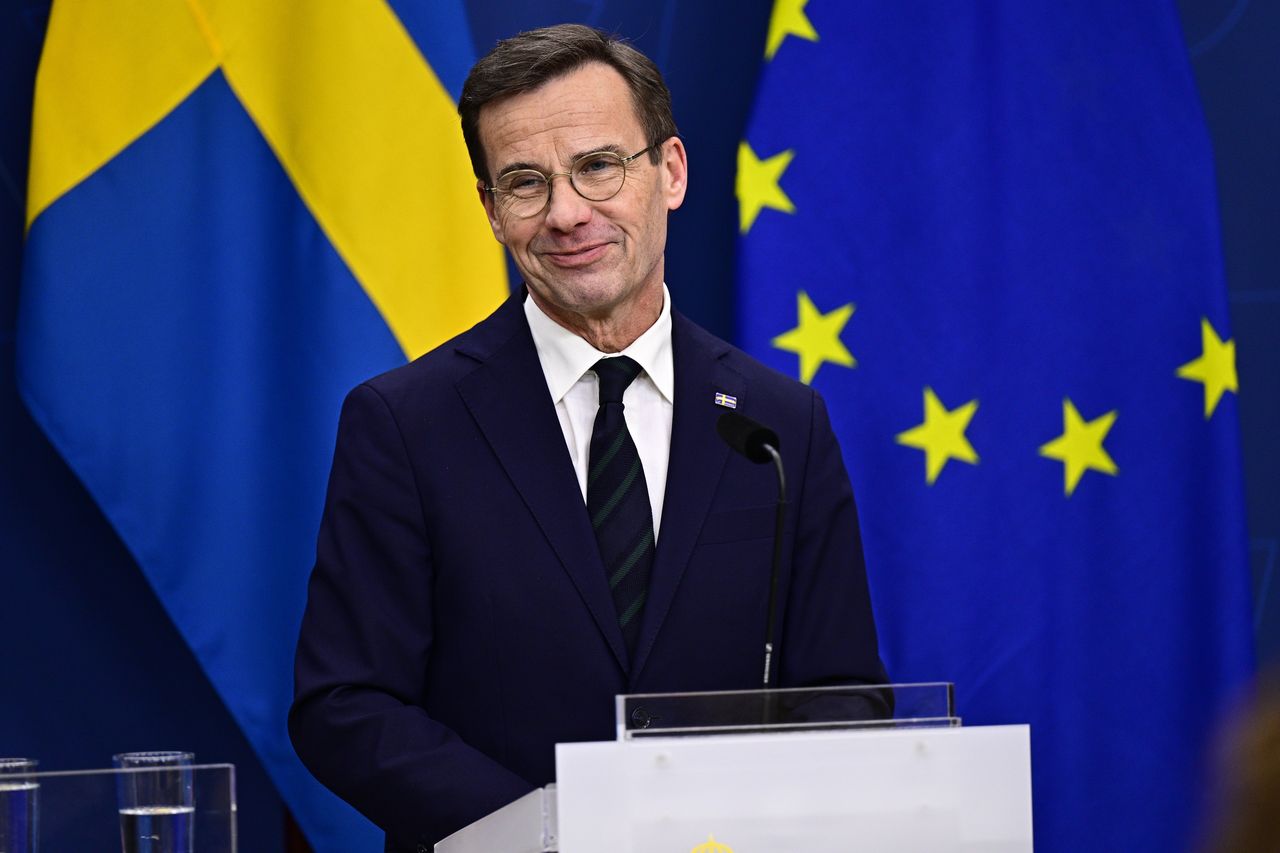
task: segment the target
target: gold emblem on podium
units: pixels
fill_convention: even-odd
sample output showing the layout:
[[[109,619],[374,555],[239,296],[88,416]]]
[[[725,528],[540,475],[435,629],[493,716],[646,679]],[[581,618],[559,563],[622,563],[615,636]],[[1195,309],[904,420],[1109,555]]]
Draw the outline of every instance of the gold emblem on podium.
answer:
[[[709,834],[707,842],[696,846],[689,853],[733,853],[732,848],[725,844],[716,842],[713,835]]]

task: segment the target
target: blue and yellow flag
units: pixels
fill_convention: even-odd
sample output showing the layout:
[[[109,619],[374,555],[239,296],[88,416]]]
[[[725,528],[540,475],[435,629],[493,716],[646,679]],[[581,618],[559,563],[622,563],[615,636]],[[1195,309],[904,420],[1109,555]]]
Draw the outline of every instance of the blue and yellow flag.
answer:
[[[1236,405],[1237,382],[1220,253],[1211,154],[1174,5],[1160,2],[919,4],[776,0],[755,112],[739,154],[741,342],[752,354],[816,387],[828,399],[856,489],[876,611],[889,673],[897,681],[953,679],[965,723],[1031,723],[1036,847],[1040,852],[1185,850],[1196,812],[1208,737],[1224,706],[1252,674],[1249,585]]]
[[[378,832],[312,780],[293,754],[284,725],[292,687],[292,661],[341,398],[349,387],[438,344],[488,313],[506,294],[503,261],[478,205],[453,106],[473,50],[460,2],[265,3],[258,0],[124,0],[84,3],[55,2],[37,79],[24,274],[18,323],[18,382],[32,413],[115,526],[318,851],[381,850]]]

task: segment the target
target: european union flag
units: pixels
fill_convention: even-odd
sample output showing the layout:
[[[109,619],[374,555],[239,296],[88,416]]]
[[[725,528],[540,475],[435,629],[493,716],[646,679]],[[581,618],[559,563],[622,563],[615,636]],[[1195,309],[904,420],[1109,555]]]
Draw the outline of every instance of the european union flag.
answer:
[[[1208,738],[1225,705],[1252,674],[1249,586],[1235,392],[1237,383],[1219,245],[1211,155],[1175,8],[1164,2],[854,4],[779,0],[774,8],[757,106],[738,160],[742,232],[739,332],[747,350],[821,390],[829,402],[855,486],[886,664],[895,681],[953,679],[965,723],[1031,723],[1037,851],[1184,850],[1192,835]]]
[[[502,256],[481,216],[459,216],[477,204],[453,105],[473,50],[461,2],[263,3],[258,0],[142,0],[72,4],[55,2],[37,78],[24,274],[18,328],[18,380],[29,409],[113,523],[318,852],[381,849],[380,833],[310,777],[289,745],[285,723],[292,692],[292,663],[341,401],[349,387],[433,347],[481,318],[506,295]]]

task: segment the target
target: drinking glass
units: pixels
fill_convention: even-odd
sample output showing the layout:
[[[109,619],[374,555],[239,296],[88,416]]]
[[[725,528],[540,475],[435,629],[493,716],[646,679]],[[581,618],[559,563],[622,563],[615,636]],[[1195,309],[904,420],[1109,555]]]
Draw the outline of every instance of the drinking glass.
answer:
[[[188,751],[122,753],[113,757],[113,764],[120,771],[117,775],[118,802],[123,853],[193,853],[194,806],[192,766],[195,756]]]
[[[38,782],[23,776],[36,772],[38,761],[26,758],[0,758],[0,850],[4,853],[36,853],[38,840]]]

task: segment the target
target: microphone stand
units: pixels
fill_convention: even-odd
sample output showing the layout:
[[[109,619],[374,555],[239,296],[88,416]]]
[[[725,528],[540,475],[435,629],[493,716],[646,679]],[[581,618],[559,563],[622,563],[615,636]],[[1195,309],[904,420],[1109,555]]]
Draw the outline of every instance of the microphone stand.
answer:
[[[776,504],[773,549],[766,629],[763,682],[763,689],[771,692],[774,682],[772,663],[775,644],[777,593],[781,568],[786,499],[786,481],[781,457],[777,449],[769,443],[763,443],[762,448],[773,461],[778,480],[778,499]],[[765,694],[762,723],[767,726],[777,721],[777,695],[770,692]]]
[[[734,410],[721,415],[716,424],[717,431],[730,448],[757,465],[773,461],[778,481],[778,497],[776,506],[771,573],[767,609],[767,620],[764,648],[763,691],[764,701],[761,708],[761,727],[768,727],[777,721],[777,697],[773,693],[774,682],[773,661],[775,649],[778,589],[782,560],[783,535],[786,505],[786,483],[783,463],[778,449],[780,445],[779,438],[774,431]]]

